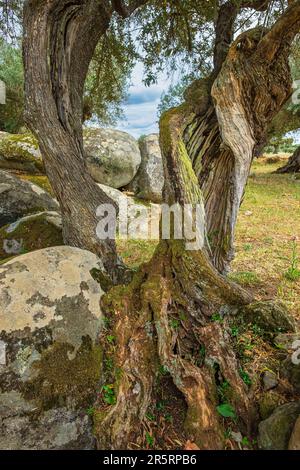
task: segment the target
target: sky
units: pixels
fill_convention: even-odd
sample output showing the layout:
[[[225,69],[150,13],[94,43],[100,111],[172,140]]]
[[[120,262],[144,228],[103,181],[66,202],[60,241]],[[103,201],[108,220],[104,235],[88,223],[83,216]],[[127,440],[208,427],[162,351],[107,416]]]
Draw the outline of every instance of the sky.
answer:
[[[175,78],[168,78],[165,76],[158,77],[158,83],[149,87],[145,86],[142,81],[143,75],[143,66],[141,63],[137,63],[133,71],[131,79],[131,85],[129,89],[128,99],[123,108],[125,117],[125,119],[118,122],[114,127],[115,128],[128,133],[137,139],[142,135],[146,135],[159,132],[158,125],[157,107],[160,101],[161,96],[163,92],[168,90],[169,86],[174,82]],[[287,137],[292,137],[295,144],[300,144],[300,131],[289,133],[288,132]]]
[[[163,76],[159,78],[158,83],[149,87],[145,86],[142,81],[143,75],[143,65],[138,62],[133,71],[131,82],[132,83],[129,89],[129,96],[127,101],[124,106],[125,119],[118,122],[114,127],[120,130],[127,132],[137,138],[144,134],[158,133],[158,122],[157,109],[162,93],[168,89],[171,82],[171,80]]]

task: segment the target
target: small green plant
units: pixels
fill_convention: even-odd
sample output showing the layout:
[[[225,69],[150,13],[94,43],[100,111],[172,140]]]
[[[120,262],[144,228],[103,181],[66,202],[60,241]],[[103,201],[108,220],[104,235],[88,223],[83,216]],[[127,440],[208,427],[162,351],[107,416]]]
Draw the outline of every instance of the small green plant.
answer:
[[[297,247],[296,242],[297,241],[293,240],[292,247],[292,253],[290,261],[290,266],[286,272],[285,272],[284,276],[287,280],[294,281],[298,281],[300,278],[300,269],[298,268],[298,264],[299,258],[297,254]]]
[[[110,319],[108,317],[104,316],[103,319],[104,326],[106,329],[110,327]]]
[[[169,423],[172,423],[173,422],[173,418],[171,414],[167,413],[164,415],[166,421]]]
[[[251,445],[250,441],[249,440],[245,435],[242,439],[241,444],[244,447],[250,447]]]
[[[169,371],[167,367],[163,365],[160,365],[158,369],[158,371],[159,375],[164,376],[165,376],[169,375]]]
[[[115,336],[111,335],[107,335],[106,340],[107,338],[107,340],[110,344],[114,344],[115,340]]]
[[[214,322],[218,322],[222,323],[224,319],[223,318],[219,313],[216,313],[211,316],[211,320]]]
[[[114,363],[113,365],[113,359],[109,357],[104,360],[105,367],[107,371],[112,371],[113,367]]]
[[[264,334],[264,332],[262,328],[256,324],[251,324],[251,329],[255,336],[257,336],[262,337]]]
[[[146,440],[149,447],[153,447],[154,443],[154,440],[153,436],[151,436],[149,432],[146,432]]]
[[[116,398],[113,384],[108,384],[110,385],[105,385],[102,387],[103,397],[104,402],[109,405],[114,405],[116,402]]]
[[[244,251],[248,252],[252,250],[253,247],[252,244],[245,244],[244,247]]]
[[[174,329],[178,329],[180,325],[180,324],[179,320],[174,319],[170,319],[169,323],[170,327]]]
[[[146,418],[150,421],[155,421],[155,416],[150,412],[149,411],[146,415]]]
[[[231,329],[231,335],[236,338],[237,336],[238,338],[240,331],[239,333],[239,328],[237,326],[233,326]]]
[[[86,411],[87,415],[92,417],[94,415],[95,411],[94,407],[89,407]]]
[[[158,411],[163,411],[165,407],[165,403],[162,401],[160,401],[156,403],[156,407]]]
[[[249,386],[253,385],[252,384],[252,381],[249,375],[246,371],[243,370],[245,369],[240,368],[239,371],[240,376],[245,384]]]
[[[228,429],[227,427],[224,431],[224,438],[226,439],[230,439],[231,437],[232,430],[230,426]]]
[[[218,412],[222,417],[236,419],[236,414],[234,409],[231,404],[225,403],[224,403],[216,407]]]

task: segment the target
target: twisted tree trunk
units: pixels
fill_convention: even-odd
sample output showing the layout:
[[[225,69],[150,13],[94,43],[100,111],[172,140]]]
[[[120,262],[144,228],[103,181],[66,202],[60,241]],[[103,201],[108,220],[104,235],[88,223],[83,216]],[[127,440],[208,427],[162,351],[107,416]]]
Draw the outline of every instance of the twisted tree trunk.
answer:
[[[284,166],[277,169],[276,173],[282,174],[287,173],[300,173],[300,147],[298,147],[288,161]]]
[[[82,128],[82,100],[84,84],[90,61],[100,37],[108,29],[112,12],[106,7],[107,2],[92,0],[82,0],[75,2],[53,0],[49,1],[41,1],[27,0],[24,9],[24,32],[23,51],[25,71],[26,118],[29,126],[38,139],[48,177],[60,205],[63,221],[63,236],[66,244],[89,250],[99,255],[108,274],[115,283],[124,275],[123,265],[118,258],[114,240],[99,240],[96,235],[96,228],[98,221],[96,214],[97,207],[101,204],[113,202],[94,182],[87,171],[83,151]]]
[[[234,235],[238,212],[243,196],[253,158],[261,149],[265,142],[269,124],[292,93],[292,82],[288,60],[292,41],[299,29],[300,21],[300,5],[296,0],[276,23],[270,32],[264,31],[260,28],[244,33],[233,42],[225,59],[216,61],[219,66],[219,73],[215,71],[208,80],[195,82],[187,92],[185,107],[189,109],[190,117],[183,135],[185,144],[205,200],[207,230],[213,264],[221,272],[227,272],[234,253]],[[229,29],[233,26],[228,21]]]

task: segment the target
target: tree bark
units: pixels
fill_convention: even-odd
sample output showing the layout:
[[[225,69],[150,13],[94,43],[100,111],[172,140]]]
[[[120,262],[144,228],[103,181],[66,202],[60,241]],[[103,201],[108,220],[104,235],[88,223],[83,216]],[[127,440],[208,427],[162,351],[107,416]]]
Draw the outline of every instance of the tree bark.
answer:
[[[244,33],[234,41],[220,67],[225,48],[215,48],[218,55],[216,63],[220,69],[218,75],[214,72],[209,79],[195,82],[186,93],[186,105],[190,111],[190,120],[184,131],[184,141],[204,196],[207,228],[212,260],[216,268],[221,272],[226,273],[234,254],[234,235],[238,212],[243,196],[253,157],[258,154],[265,142],[269,124],[290,96],[292,91],[292,83],[288,60],[291,44],[300,27],[300,3],[296,0],[278,20],[269,32],[258,29]],[[231,23],[226,23],[232,28]]]
[[[82,100],[84,83],[92,55],[100,37],[108,28],[112,12],[105,7],[106,2],[91,0],[82,0],[77,2],[61,1],[39,1],[27,0],[24,9],[24,33],[23,50],[25,74],[26,119],[29,126],[38,139],[48,177],[60,205],[63,221],[63,236],[66,244],[89,250],[99,255],[105,269],[113,282],[117,282],[124,273],[123,266],[117,255],[114,240],[99,240],[96,235],[97,218],[96,210],[99,205],[105,203],[114,204],[112,200],[97,186],[87,172],[83,150],[82,131]]]
[[[289,159],[286,165],[277,169],[276,173],[282,174],[287,173],[300,173],[300,147],[298,147],[293,154]]]

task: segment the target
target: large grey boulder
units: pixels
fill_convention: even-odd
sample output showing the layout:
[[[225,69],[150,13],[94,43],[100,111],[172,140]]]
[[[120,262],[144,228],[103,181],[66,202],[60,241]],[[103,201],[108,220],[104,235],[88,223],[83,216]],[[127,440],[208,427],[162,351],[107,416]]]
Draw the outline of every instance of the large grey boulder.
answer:
[[[13,222],[27,214],[42,211],[55,211],[59,210],[59,205],[49,194],[40,187],[28,181],[23,181],[5,171],[0,171],[0,227],[6,224]]]
[[[29,173],[44,173],[44,167],[40,150],[39,149],[37,141],[33,135],[29,133],[23,134],[11,134],[2,132],[0,135],[0,168],[5,169],[9,169],[20,170]]]
[[[119,188],[127,185],[133,179],[137,172],[141,162],[141,157],[139,148],[136,140],[127,133],[112,129],[90,128],[84,130],[84,147],[87,160],[87,166],[91,175],[96,182],[115,188]]]
[[[19,257],[3,265],[0,269],[0,449],[89,449],[94,447],[94,441],[90,419],[86,411],[92,404],[99,389],[99,382],[101,375],[101,351],[98,340],[102,324],[100,301],[104,291],[95,279],[95,272],[102,272],[102,263],[94,254],[80,249],[64,246],[36,251]]]
[[[271,416],[259,424],[258,444],[260,449],[267,450],[284,450],[288,448],[289,441],[298,416],[300,413],[300,402],[291,402],[280,406],[275,410]]]
[[[162,202],[163,199],[162,194],[164,183],[164,174],[162,156],[159,143],[159,138],[158,134],[152,134],[140,138],[139,143],[141,154],[141,164],[137,173],[137,174],[133,180],[129,185],[128,189],[132,190],[138,198],[151,201],[158,203]]]

